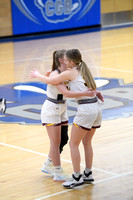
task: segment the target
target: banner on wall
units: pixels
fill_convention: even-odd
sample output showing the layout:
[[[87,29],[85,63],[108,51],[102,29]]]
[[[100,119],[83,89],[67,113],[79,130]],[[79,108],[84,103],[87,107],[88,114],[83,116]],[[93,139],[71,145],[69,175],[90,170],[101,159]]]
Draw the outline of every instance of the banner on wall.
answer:
[[[100,25],[100,0],[83,0],[85,1],[77,0],[23,0],[11,0],[12,4],[12,19],[13,31],[13,35],[24,34],[30,33],[60,30],[89,26],[98,25]]]

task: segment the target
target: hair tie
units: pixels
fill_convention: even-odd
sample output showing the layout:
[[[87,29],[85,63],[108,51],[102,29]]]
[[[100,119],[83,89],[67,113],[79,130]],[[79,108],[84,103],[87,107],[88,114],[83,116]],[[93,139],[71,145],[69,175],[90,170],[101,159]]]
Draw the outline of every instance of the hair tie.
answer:
[[[79,63],[79,65],[82,65],[82,61],[83,63],[82,59]]]
[[[77,65],[82,65],[80,64],[84,61],[80,60],[78,63],[74,63]]]

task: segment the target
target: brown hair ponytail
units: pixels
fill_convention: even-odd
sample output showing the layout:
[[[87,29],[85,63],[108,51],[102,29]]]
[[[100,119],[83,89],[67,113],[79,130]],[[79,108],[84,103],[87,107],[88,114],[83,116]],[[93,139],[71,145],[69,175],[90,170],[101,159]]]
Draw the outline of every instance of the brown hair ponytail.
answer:
[[[60,68],[60,65],[59,58],[63,58],[64,54],[65,56],[66,50],[62,49],[64,50],[58,50],[53,52],[53,57],[52,70],[53,72],[56,68],[57,70],[59,66]]]
[[[54,51],[53,53],[53,57],[52,70],[53,71],[56,69],[58,69],[58,66],[55,61],[55,55],[57,51]]]

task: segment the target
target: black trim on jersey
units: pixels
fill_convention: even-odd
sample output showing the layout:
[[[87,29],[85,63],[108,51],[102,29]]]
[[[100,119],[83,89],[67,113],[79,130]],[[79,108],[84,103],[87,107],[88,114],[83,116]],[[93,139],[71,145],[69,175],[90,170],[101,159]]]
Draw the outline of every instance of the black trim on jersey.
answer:
[[[63,100],[63,94],[58,94],[57,96],[57,100]],[[60,75],[61,71],[59,69],[55,69],[55,71],[57,71]]]
[[[47,100],[53,103],[58,104],[65,104],[66,102],[66,100],[58,100],[47,97]]]
[[[83,104],[94,103],[98,101],[96,97],[95,98],[89,99],[82,99],[77,101],[78,104]]]

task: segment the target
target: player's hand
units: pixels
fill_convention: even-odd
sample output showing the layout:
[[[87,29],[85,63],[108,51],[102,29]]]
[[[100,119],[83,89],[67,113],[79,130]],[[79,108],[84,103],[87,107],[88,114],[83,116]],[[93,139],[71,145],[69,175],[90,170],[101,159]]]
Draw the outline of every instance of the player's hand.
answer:
[[[46,72],[45,75],[45,76],[49,77],[51,72],[51,70],[50,70]]]
[[[87,96],[92,97],[96,95],[96,90],[93,90],[90,88],[84,92],[86,93],[85,96]]]
[[[34,69],[30,72],[29,77],[32,78],[38,78],[40,74],[40,72],[36,69]]]
[[[102,92],[97,92],[96,96],[103,102],[104,102],[104,98],[102,94],[100,93]]]

